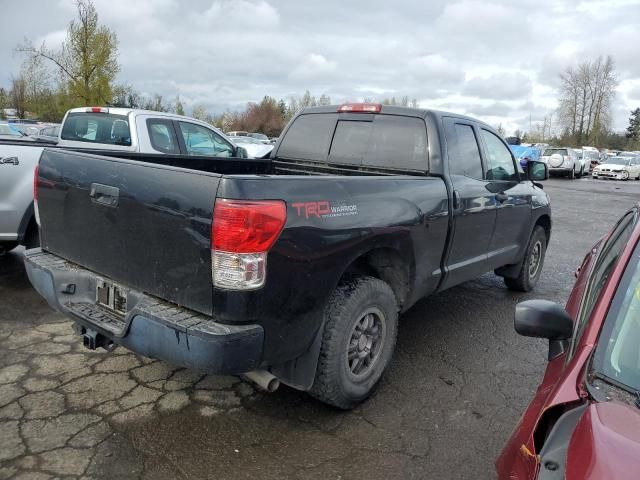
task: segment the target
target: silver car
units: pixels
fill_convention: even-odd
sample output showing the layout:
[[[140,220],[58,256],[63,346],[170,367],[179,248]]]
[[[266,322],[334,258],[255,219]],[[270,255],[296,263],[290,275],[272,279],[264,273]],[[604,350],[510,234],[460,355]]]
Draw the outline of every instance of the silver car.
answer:
[[[551,147],[544,150],[541,159],[541,161],[547,164],[550,174],[562,174],[568,176],[568,178],[572,179],[581,177],[585,172],[585,168],[574,149],[566,147]]]

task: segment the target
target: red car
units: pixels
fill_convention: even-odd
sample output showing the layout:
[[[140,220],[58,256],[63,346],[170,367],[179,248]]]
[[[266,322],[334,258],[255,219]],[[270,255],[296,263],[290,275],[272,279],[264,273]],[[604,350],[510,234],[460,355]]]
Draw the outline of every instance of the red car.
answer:
[[[521,335],[549,338],[549,362],[541,385],[496,462],[499,479],[555,479],[582,480],[640,479],[640,348],[640,205],[625,214],[610,232],[593,247],[576,273],[577,279],[565,309],[554,303],[542,300],[525,301],[517,305],[515,315],[515,328]]]

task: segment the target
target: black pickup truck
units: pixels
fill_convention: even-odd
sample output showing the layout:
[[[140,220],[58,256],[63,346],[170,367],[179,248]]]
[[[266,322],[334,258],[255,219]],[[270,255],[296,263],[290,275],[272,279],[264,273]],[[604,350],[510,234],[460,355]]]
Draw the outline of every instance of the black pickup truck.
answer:
[[[41,231],[41,248],[26,251],[25,261],[30,281],[51,306],[73,318],[88,348],[123,346],[138,353],[211,373],[244,374],[266,388],[274,388],[280,381],[340,408],[351,408],[368,397],[389,363],[395,345],[399,315],[419,299],[491,271],[503,277],[508,288],[524,291],[532,289],[539,278],[551,230],[549,199],[537,181],[547,178],[546,164],[532,161],[523,173],[503,139],[490,127],[472,118],[437,111],[367,104],[305,109],[289,123],[268,160],[222,159],[187,168],[155,163],[153,157],[116,158],[58,149],[44,149],[35,175],[34,192]]]

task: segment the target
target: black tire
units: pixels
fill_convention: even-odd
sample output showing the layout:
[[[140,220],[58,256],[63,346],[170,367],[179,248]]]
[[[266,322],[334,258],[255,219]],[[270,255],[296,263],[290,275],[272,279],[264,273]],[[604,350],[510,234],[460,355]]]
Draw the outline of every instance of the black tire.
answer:
[[[525,292],[532,291],[538,281],[543,267],[547,244],[546,235],[544,229],[540,226],[536,226],[534,229],[530,238],[520,271],[517,277],[505,277],[504,281],[507,287],[511,290]],[[535,260],[535,269],[532,271],[532,265]]]
[[[364,276],[350,279],[340,284],[332,294],[327,303],[324,315],[325,322],[320,353],[314,383],[309,393],[322,402],[343,409],[352,409],[369,397],[390,362],[395,346],[397,334],[398,310],[395,296],[388,284],[376,278]],[[362,324],[371,325],[371,329],[362,329]],[[378,340],[370,340],[375,335]],[[355,358],[349,360],[350,355]]]
[[[575,168],[572,168],[571,172],[568,174],[568,178],[573,180],[574,179],[576,178]]]

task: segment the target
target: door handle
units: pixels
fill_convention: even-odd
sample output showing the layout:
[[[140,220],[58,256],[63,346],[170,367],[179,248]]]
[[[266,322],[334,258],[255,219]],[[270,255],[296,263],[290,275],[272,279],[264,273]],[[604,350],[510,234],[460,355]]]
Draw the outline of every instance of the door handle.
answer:
[[[93,183],[92,182],[89,195],[95,202],[106,206],[117,207],[119,199],[119,189],[116,187],[101,184]]]
[[[507,201],[509,198],[509,196],[503,193],[497,193],[495,197],[497,201],[501,203]]]
[[[19,164],[19,160],[18,157],[12,156],[13,157],[8,157],[0,158],[0,163],[5,164],[10,164],[17,165]]]
[[[454,190],[453,193],[453,209],[456,210],[460,209],[461,207],[461,198],[460,193],[456,190]]]

